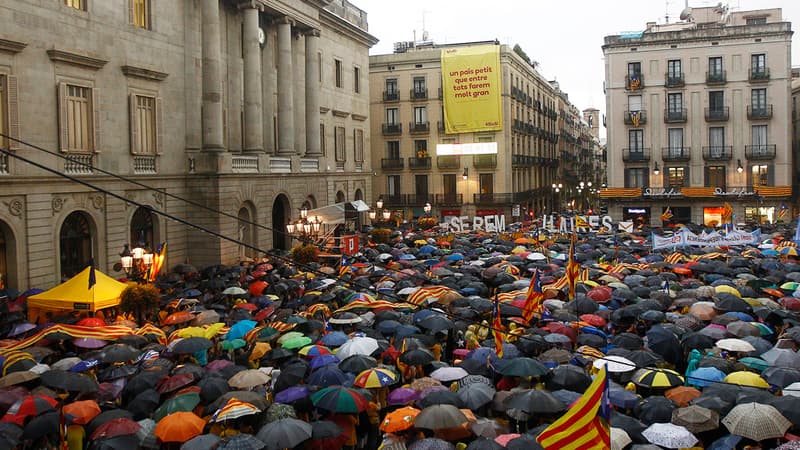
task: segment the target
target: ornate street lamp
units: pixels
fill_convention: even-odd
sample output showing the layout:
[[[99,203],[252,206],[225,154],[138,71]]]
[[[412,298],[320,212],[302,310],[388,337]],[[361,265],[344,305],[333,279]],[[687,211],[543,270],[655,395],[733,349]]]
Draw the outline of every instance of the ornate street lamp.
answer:
[[[137,246],[131,250],[128,243],[124,244],[123,250],[120,254],[120,265],[125,272],[127,277],[139,283],[147,282],[149,278],[149,271],[153,264],[153,254],[142,240]]]

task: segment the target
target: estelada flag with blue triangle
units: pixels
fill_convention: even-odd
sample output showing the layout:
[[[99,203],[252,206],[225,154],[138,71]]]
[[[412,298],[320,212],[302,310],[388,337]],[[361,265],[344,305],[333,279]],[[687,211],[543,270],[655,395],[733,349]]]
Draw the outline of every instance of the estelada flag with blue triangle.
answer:
[[[781,203],[778,214],[778,220],[783,220],[783,219],[786,215],[788,213],[788,209],[789,209],[785,202],[781,202]]]
[[[572,301],[575,297],[576,291],[576,284],[578,280],[580,272],[580,263],[575,260],[575,246],[577,238],[577,234],[575,230],[573,230],[572,238],[570,243],[568,259],[566,267],[566,275],[568,287],[568,299]]]
[[[493,320],[492,325],[494,337],[495,345],[495,352],[498,358],[503,358],[503,332],[503,327],[500,315],[500,305],[499,298],[496,294],[494,303]]]
[[[544,294],[542,288],[539,270],[535,269],[529,288],[526,295],[526,299],[523,310],[523,317],[525,321],[529,323],[534,318],[536,314],[541,314],[543,307]]]
[[[342,256],[338,273],[338,276],[341,277],[347,274],[352,273],[352,266],[350,262],[348,260],[345,255],[342,255]]]
[[[166,249],[167,245],[166,242],[162,242],[157,248],[153,255],[153,261],[152,265],[150,269],[149,279],[152,283],[156,279],[160,271],[163,266],[166,256]]]

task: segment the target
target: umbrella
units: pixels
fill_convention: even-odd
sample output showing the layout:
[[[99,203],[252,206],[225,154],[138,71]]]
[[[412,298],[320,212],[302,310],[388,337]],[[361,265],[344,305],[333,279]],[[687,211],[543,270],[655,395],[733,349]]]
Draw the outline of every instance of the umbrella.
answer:
[[[693,433],[699,433],[712,430],[717,429],[719,425],[719,414],[712,410],[696,405],[692,405],[686,407],[675,409],[672,414],[672,423],[682,426]]]
[[[412,407],[403,407],[387,414],[381,423],[380,430],[386,432],[395,433],[409,429],[413,427],[415,418],[420,412],[420,410]]]
[[[307,383],[311,385],[326,387],[331,386],[348,384],[353,379],[335,365],[328,365],[314,371],[307,379]]]
[[[260,409],[249,403],[234,398],[229,400],[225,405],[217,410],[211,417],[210,422],[221,422],[251,415],[261,412]]]
[[[41,381],[44,386],[71,392],[95,392],[99,389],[99,385],[94,379],[87,375],[80,373],[58,370],[50,370],[40,375]]]
[[[293,386],[279,392],[275,394],[274,401],[277,403],[284,403],[289,404],[301,399],[308,397],[310,390],[305,386]]]
[[[211,434],[205,434],[196,436],[190,439],[180,446],[180,450],[212,450],[220,440],[219,436]]]
[[[0,379],[0,388],[4,388],[10,386],[21,384],[34,380],[39,378],[39,374],[29,371],[21,371],[17,372],[13,372],[1,378]]]
[[[535,389],[533,390],[521,391],[514,393],[505,400],[505,404],[510,408],[521,410],[531,415],[546,414],[558,414],[564,412],[568,406],[549,392]]]
[[[654,423],[641,433],[647,438],[649,442],[667,448],[686,448],[691,447],[699,441],[695,436],[684,427],[670,423]]]
[[[230,286],[232,287],[228,287],[222,291],[223,296],[224,295],[229,295],[233,296],[238,295],[242,295],[247,293],[247,291],[246,291],[240,287],[236,286]]]
[[[455,450],[455,446],[449,442],[442,439],[436,438],[425,438],[416,441],[409,446],[407,450]]]
[[[361,372],[355,379],[353,386],[364,388],[378,388],[388,386],[395,383],[397,380],[397,375],[393,372],[384,368],[373,368]]]
[[[524,357],[520,357],[512,359],[506,363],[499,364],[498,372],[503,375],[520,377],[533,376],[540,376],[545,374],[549,371],[547,367],[536,359]]]
[[[756,350],[754,346],[748,342],[741,339],[735,338],[728,338],[726,339],[722,339],[717,341],[715,345],[719,348],[725,350],[739,352],[752,352]]]
[[[437,404],[448,404],[453,405],[459,408],[463,408],[464,406],[459,396],[455,393],[444,387],[441,387],[437,389],[432,389],[427,392],[423,392],[421,395],[421,399],[418,403],[423,407],[425,407]]]
[[[189,373],[180,373],[172,376],[161,379],[156,386],[157,391],[162,394],[175,391],[189,384],[193,383],[195,379],[193,374]]]
[[[675,371],[667,369],[643,368],[634,373],[632,380],[637,386],[649,388],[669,388],[682,385],[684,381],[683,377]]]
[[[727,383],[740,385],[743,386],[748,386],[764,388],[769,388],[769,385],[762,377],[755,373],[746,371],[739,371],[728,374],[723,381]]]
[[[688,405],[690,401],[700,396],[702,392],[692,387],[683,386],[679,386],[669,390],[665,392],[664,396],[675,402],[679,406],[683,407]]]
[[[266,448],[266,444],[261,440],[250,434],[241,433],[239,434],[221,439],[217,445],[216,450],[260,450]]]
[[[27,417],[33,416],[37,416],[49,411],[53,411],[57,403],[53,398],[37,394],[35,395],[28,395],[21,399],[14,402],[7,411],[2,420],[16,423],[21,426]]]
[[[420,349],[415,349],[404,352],[400,357],[401,362],[410,365],[424,365],[429,363],[434,360],[433,354],[426,350]]]
[[[365,355],[370,355],[374,352],[379,349],[379,346],[376,339],[367,337],[356,337],[341,346],[336,353],[336,355],[339,359],[343,360],[350,356],[358,354]]]
[[[456,406],[445,404],[439,404],[427,407],[420,412],[416,417],[414,421],[415,426],[419,428],[425,428],[433,430],[448,428],[452,428],[460,426],[468,421],[466,416]]]
[[[410,403],[419,399],[419,393],[415,389],[402,387],[393,390],[388,394],[387,399],[387,403],[390,405],[404,405]],[[800,394],[800,390],[798,390],[799,395]]]
[[[591,379],[587,373],[581,368],[573,365],[558,365],[551,373],[546,381],[547,388],[552,391],[556,390],[563,389],[579,392],[584,392],[591,383]]]
[[[471,442],[464,450],[503,450],[505,447],[494,441],[494,440],[483,437],[481,437]]]
[[[324,388],[312,394],[311,399],[313,403],[317,408],[332,412],[351,414],[356,414],[366,409],[367,405],[367,401],[362,395],[355,391],[341,386],[334,386]]]
[[[83,400],[81,401],[77,401],[64,405],[63,410],[65,414],[68,414],[74,417],[73,423],[85,425],[102,412],[98,404],[95,400]]]
[[[475,410],[492,401],[496,392],[494,387],[481,383],[474,383],[459,387],[457,394],[459,398],[467,408]]]
[[[248,390],[258,386],[264,385],[269,382],[270,378],[265,372],[257,369],[247,369],[237,373],[228,379],[228,383],[231,387],[244,390]]]
[[[178,354],[192,354],[204,350],[212,348],[212,343],[209,339],[202,337],[187,337],[189,338],[184,338],[177,341],[172,345],[171,352]]]
[[[102,340],[89,338],[80,338],[72,340],[72,344],[77,347],[91,349],[95,349],[105,347],[107,344],[107,342]]]
[[[191,411],[200,403],[200,395],[196,392],[188,392],[179,394],[167,400],[154,412],[153,417],[154,420],[158,421],[170,414],[182,411],[184,412]]]
[[[101,351],[97,359],[105,363],[113,363],[126,362],[134,360],[141,354],[141,351],[127,344],[121,344],[113,344],[106,347]]]
[[[21,436],[22,439],[35,440],[47,435],[58,435],[60,423],[60,414],[54,410],[32,418],[25,426]],[[70,416],[65,416],[66,423],[69,423]],[[8,424],[15,426],[14,424]]]
[[[161,323],[163,325],[176,325],[184,323],[193,321],[195,319],[195,315],[188,311],[178,311],[167,316]]]
[[[365,355],[352,355],[339,362],[338,368],[345,372],[356,374],[363,372],[365,370],[376,367],[378,364],[376,359]]]
[[[705,387],[717,381],[721,381],[725,378],[726,374],[722,371],[714,367],[701,367],[688,373],[687,378],[687,382],[688,384],[700,387]]]
[[[142,427],[136,422],[129,418],[116,418],[118,419],[113,419],[101,425],[94,430],[90,436],[92,440],[128,435],[136,434]]]
[[[620,428],[615,427],[611,427],[610,430],[611,450],[621,450],[633,441],[631,439],[626,431]]]
[[[433,378],[443,382],[447,382],[456,381],[461,379],[469,375],[467,371],[460,367],[442,367],[435,370],[429,375]]]
[[[266,448],[270,450],[274,449],[293,448],[312,437],[312,426],[307,422],[293,418],[284,418],[265,424],[258,432],[256,437],[266,444]]]
[[[744,403],[736,406],[726,415],[722,422],[732,434],[740,436],[757,441],[782,437],[791,425],[791,422],[784,417],[774,406],[758,403]]]
[[[205,421],[196,415],[190,412],[177,412],[164,417],[159,420],[154,430],[155,436],[162,442],[184,442],[202,434],[205,425]]]

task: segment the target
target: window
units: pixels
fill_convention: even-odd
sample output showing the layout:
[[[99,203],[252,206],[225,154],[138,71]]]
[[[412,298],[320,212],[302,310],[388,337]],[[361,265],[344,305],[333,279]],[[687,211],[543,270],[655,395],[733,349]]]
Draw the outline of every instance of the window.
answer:
[[[667,167],[664,171],[664,186],[670,188],[682,187],[683,186],[688,185],[688,177],[689,167]]]
[[[669,128],[668,131],[668,138],[669,156],[674,158],[675,157],[683,157],[684,138],[684,130],[681,128]]]
[[[668,60],[667,65],[667,78],[666,82],[667,86],[675,86],[683,84],[683,76],[682,69],[681,60]]]
[[[415,175],[415,192],[417,195],[419,197],[428,195],[428,175],[423,174],[421,175]]]
[[[345,127],[335,127],[335,161],[340,162],[346,161]]]
[[[766,88],[761,88],[757,89],[751,89],[751,103],[753,115],[761,115],[765,111],[767,107],[767,103]]]
[[[752,54],[751,57],[751,71],[754,76],[763,75],[766,73],[766,54]]]
[[[342,87],[342,80],[343,76],[342,71],[342,61],[337,59],[335,61],[335,87],[340,88]]]
[[[746,25],[755,25],[766,24],[767,22],[767,17],[763,16],[761,17],[750,17],[746,18]]]
[[[427,140],[415,140],[414,142],[415,154],[417,158],[424,158],[428,157]]]
[[[325,127],[324,123],[320,123],[320,150],[322,154],[322,155],[326,155],[326,144],[325,131]]]
[[[752,165],[751,168],[751,184],[753,188],[757,188],[763,186],[769,186],[769,165]]]
[[[357,162],[364,162],[364,131],[361,129],[354,129],[354,160]]]
[[[60,107],[59,116],[60,148],[65,152],[81,152],[86,153],[99,150],[97,139],[99,122],[94,119],[96,111],[95,96],[92,88],[61,82],[59,86],[59,103]]]
[[[457,174],[445,174],[442,176],[443,186],[443,193],[447,199],[452,199],[456,193],[457,189]]]
[[[69,7],[80,10],[85,11],[86,9],[86,1],[88,0],[64,0],[64,4]]]
[[[398,108],[387,108],[386,111],[386,123],[390,125],[394,125],[398,124],[399,114]]]
[[[642,111],[642,95],[629,95],[628,98],[628,111]]]
[[[628,66],[628,75],[630,78],[639,77],[641,76],[641,63],[639,62],[629,62],[627,66]]]
[[[707,166],[705,169],[705,187],[719,187],[725,189],[726,183],[726,166]]]
[[[388,196],[392,197],[400,195],[401,190],[400,189],[400,175],[389,175],[387,178],[387,192]]]
[[[712,112],[722,112],[724,109],[724,91],[709,91],[709,110]]]
[[[626,168],[625,171],[625,187],[630,188],[636,188],[647,187],[649,183],[649,168]]]
[[[159,117],[161,113],[160,109],[161,99],[151,96],[135,94],[130,94],[129,98],[131,137],[131,151],[133,154],[150,155],[161,154],[160,150],[161,138],[160,133],[161,129]]]
[[[671,115],[676,114],[680,114],[683,108],[682,99],[682,93],[669,93],[667,99],[668,105],[668,113]]]
[[[413,77],[413,90],[415,98],[424,97],[427,91],[426,88],[426,81],[424,77]]]
[[[418,106],[414,108],[414,124],[423,124],[427,123],[427,114],[425,106]]]
[[[400,160],[400,141],[387,141],[387,159],[394,160]]]
[[[6,149],[8,145],[7,139],[3,136],[8,134],[8,114],[6,110],[7,93],[6,78],[4,75],[0,75],[0,148]]]
[[[480,173],[479,176],[479,194],[493,194],[493,184],[494,174],[490,173]]]
[[[398,90],[398,88],[397,79],[386,79],[385,84],[385,89],[387,94],[397,94]]]
[[[356,93],[360,93],[360,68],[355,66],[354,71],[354,92]]]
[[[710,77],[721,77],[723,73],[723,61],[722,57],[709,57],[708,62],[708,71]]]
[[[725,150],[725,127],[709,127],[709,156],[712,158],[720,158],[724,156]]]
[[[636,152],[640,153],[644,151],[643,130],[639,129],[629,130],[629,149],[632,153]]]
[[[758,156],[763,156],[767,154],[769,150],[767,144],[768,140],[767,131],[767,125],[755,125],[751,127],[751,133],[752,155],[757,157]]]
[[[129,6],[130,10],[131,22],[134,26],[145,29],[151,29],[150,16],[150,0],[129,0]]]

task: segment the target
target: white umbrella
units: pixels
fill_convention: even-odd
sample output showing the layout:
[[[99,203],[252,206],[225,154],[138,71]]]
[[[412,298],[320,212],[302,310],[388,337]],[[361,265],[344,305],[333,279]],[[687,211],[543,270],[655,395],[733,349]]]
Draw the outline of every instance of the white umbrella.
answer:
[[[649,442],[662,447],[671,448],[685,448],[692,447],[699,440],[691,433],[685,427],[668,423],[654,423],[641,433]]]
[[[716,342],[715,346],[723,350],[738,352],[751,352],[755,351],[754,346],[748,342],[741,339],[735,338],[730,338],[726,339],[722,339]]]
[[[782,392],[784,396],[791,396],[800,397],[800,382],[795,382],[783,388]]]
[[[343,360],[350,356],[358,354],[363,355],[370,355],[377,350],[378,350],[379,346],[376,339],[367,337],[355,337],[341,346],[336,352],[336,356],[341,360]]]
[[[533,261],[540,261],[545,260],[547,259],[545,255],[541,253],[537,252],[533,252],[528,255],[527,255],[526,259]]]
[[[621,356],[615,355],[611,355],[600,359],[596,359],[593,364],[595,368],[600,369],[605,364],[608,372],[613,373],[623,373],[633,371],[637,368],[636,364],[630,360]]]
[[[222,291],[222,294],[227,295],[241,295],[246,293],[248,291],[246,291],[240,287],[236,286],[231,286]]]
[[[612,427],[610,428],[611,450],[622,450],[626,446],[632,442],[632,441],[627,432],[620,428]]]
[[[447,382],[459,380],[470,374],[467,371],[460,367],[442,367],[435,370],[429,375],[435,379],[443,382]]]

